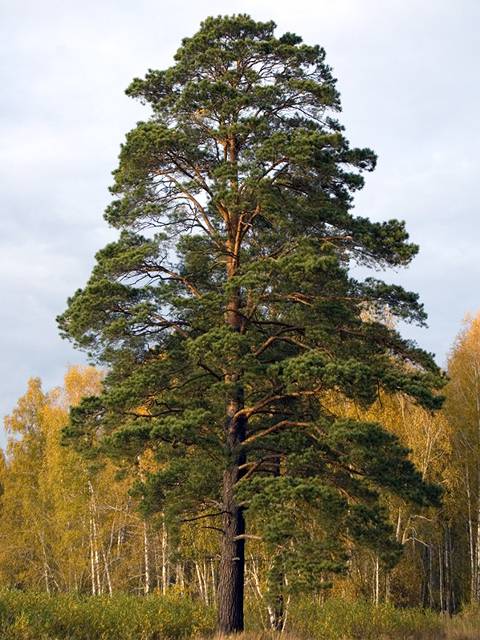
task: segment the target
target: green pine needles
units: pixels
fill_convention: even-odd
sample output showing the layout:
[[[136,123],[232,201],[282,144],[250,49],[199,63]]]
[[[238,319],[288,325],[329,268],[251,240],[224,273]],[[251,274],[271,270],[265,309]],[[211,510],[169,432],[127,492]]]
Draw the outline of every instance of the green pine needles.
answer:
[[[401,221],[375,223],[352,214],[352,195],[363,186],[363,172],[374,170],[376,159],[372,150],[351,148],[335,115],[340,111],[340,99],[322,47],[305,45],[296,34],[274,35],[275,24],[256,22],[246,15],[205,19],[195,36],[184,39],[172,67],[133,81],[126,93],[151,108],[151,116],[126,135],[105,219],[120,232],[119,239],[99,252],[89,283],[72,297],[59,321],[61,333],[109,368],[102,396],[87,399],[73,412],[65,436],[90,455],[99,451],[133,463],[147,449],[154,452],[159,469],[145,476],[140,489],[146,511],[163,510],[175,521],[217,515],[220,556],[218,592],[219,630],[226,633],[243,629],[244,547],[250,536],[268,547],[272,558],[271,593],[279,619],[285,587],[307,589],[345,569],[349,544],[358,543],[369,547],[390,564],[399,554],[380,496],[389,492],[421,505],[438,504],[439,489],[424,482],[398,440],[378,424],[344,417],[334,398],[347,398],[366,408],[382,392],[405,394],[426,408],[437,409],[442,378],[433,358],[378,319],[387,307],[390,316],[423,324],[426,316],[416,294],[374,279],[360,281],[351,276],[351,265],[360,264],[376,267],[406,266],[417,252]]]

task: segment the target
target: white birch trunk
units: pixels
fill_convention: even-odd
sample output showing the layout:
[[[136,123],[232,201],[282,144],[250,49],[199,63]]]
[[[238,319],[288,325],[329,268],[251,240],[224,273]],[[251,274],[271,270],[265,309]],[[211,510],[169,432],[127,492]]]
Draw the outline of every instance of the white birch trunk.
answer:
[[[374,561],[374,602],[375,606],[379,605],[380,596],[379,579],[380,573],[379,558],[377,554]]]
[[[162,563],[162,594],[165,595],[167,591],[169,578],[168,563],[168,540],[164,514],[162,514],[162,532],[161,547],[162,555],[161,553]]]
[[[146,596],[150,591],[150,574],[149,551],[149,541],[146,521],[144,521],[143,524],[144,549],[144,566],[145,570],[144,577],[145,578],[144,585],[144,592]]]
[[[96,591],[96,576],[95,572],[94,551],[93,528],[92,517],[90,517],[89,522],[89,530],[90,552],[90,557],[91,579],[91,583],[92,595],[95,596],[97,592]]]

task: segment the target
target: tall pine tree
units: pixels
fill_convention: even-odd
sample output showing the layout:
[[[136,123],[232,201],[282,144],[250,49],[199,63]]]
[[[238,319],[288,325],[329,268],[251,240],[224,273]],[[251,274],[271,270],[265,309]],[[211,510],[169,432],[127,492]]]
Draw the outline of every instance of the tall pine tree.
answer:
[[[322,47],[303,44],[292,32],[275,38],[273,22],[256,22],[246,15],[205,19],[196,35],[183,40],[172,67],[133,81],[126,93],[150,107],[152,115],[129,132],[122,147],[106,221],[120,231],[119,239],[101,250],[87,286],[74,294],[59,322],[62,333],[109,368],[102,396],[88,399],[73,411],[66,436],[88,452],[101,450],[133,461],[146,447],[155,451],[159,470],[143,480],[144,505],[169,510],[176,519],[217,515],[222,537],[218,592],[219,631],[227,633],[243,629],[243,600],[246,522],[255,521],[255,534],[268,544],[273,556],[272,585],[290,572],[292,581],[304,586],[345,565],[344,541],[353,538],[392,558],[396,550],[377,490],[386,490],[423,505],[438,501],[437,488],[423,483],[400,442],[378,424],[340,417],[324,399],[334,390],[366,407],[383,391],[405,393],[425,408],[437,408],[441,378],[432,358],[375,317],[386,307],[398,319],[423,323],[426,317],[417,295],[375,279],[360,281],[351,276],[351,265],[360,264],[378,268],[406,266],[418,251],[399,220],[377,223],[351,214],[353,194],[363,186],[362,172],[374,170],[376,158],[370,149],[351,148],[334,114],[340,111],[339,95]]]

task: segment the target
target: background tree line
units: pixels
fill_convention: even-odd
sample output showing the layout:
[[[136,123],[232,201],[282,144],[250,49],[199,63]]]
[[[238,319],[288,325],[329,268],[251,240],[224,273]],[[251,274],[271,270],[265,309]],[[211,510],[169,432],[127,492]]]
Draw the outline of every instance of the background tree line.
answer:
[[[193,516],[179,525],[171,513],[142,514],[142,497],[136,489],[136,482],[159,465],[148,452],[130,463],[128,474],[108,458],[90,460],[62,444],[62,430],[68,422],[69,407],[77,405],[82,397],[100,393],[104,373],[94,367],[72,367],[67,371],[63,387],[45,392],[36,378],[29,381],[27,390],[5,422],[9,442],[1,462],[0,580],[1,586],[52,593],[75,592],[94,595],[121,592],[143,594],[173,590],[213,604],[217,587],[221,539],[214,519]],[[445,408],[435,414],[416,405],[402,394],[382,394],[368,410],[339,394],[332,394],[329,400],[343,416],[380,421],[409,447],[412,458],[424,478],[442,485],[444,492],[441,508],[415,508],[406,501],[385,493],[381,498],[403,554],[391,561],[358,542],[349,546],[348,571],[340,576],[325,571],[322,579],[311,589],[322,602],[331,593],[350,598],[362,597],[377,603],[387,601],[404,606],[424,606],[452,612],[464,604],[480,600],[480,316],[468,320],[450,352]],[[275,618],[275,601],[268,597],[271,565],[274,560],[263,541],[251,539],[246,561],[246,589],[248,602],[262,613],[267,623]],[[309,527],[316,528],[315,513],[309,514]],[[288,611],[288,600],[282,606]]]

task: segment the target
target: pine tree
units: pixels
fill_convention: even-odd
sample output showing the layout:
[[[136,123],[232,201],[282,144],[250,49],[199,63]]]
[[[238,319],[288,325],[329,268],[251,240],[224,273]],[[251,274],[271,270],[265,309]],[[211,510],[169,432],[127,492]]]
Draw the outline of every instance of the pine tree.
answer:
[[[438,502],[438,489],[423,482],[398,439],[376,423],[338,417],[321,398],[333,389],[367,407],[380,391],[403,393],[428,409],[438,408],[441,377],[432,357],[372,316],[387,307],[393,317],[423,324],[426,316],[416,294],[371,278],[361,282],[351,275],[355,263],[379,268],[406,266],[417,252],[401,221],[376,223],[352,214],[353,194],[363,186],[362,172],[373,170],[377,158],[370,149],[351,148],[335,115],[340,109],[339,95],[322,47],[306,45],[292,32],[276,38],[274,22],[256,22],[246,15],[205,19],[196,35],[183,40],[172,67],[133,81],[126,93],[150,107],[152,116],[132,129],[122,147],[106,221],[120,232],[119,239],[100,251],[88,285],[74,294],[59,321],[61,332],[109,368],[102,396],[85,400],[73,413],[65,436],[90,455],[98,449],[132,462],[147,448],[155,451],[159,470],[143,479],[144,508],[161,509],[179,521],[217,514],[222,537],[218,597],[219,631],[227,633],[243,629],[244,566],[247,518],[255,518],[257,534],[275,555],[273,582],[287,575],[302,589],[329,572],[342,571],[346,560],[343,541],[354,538],[391,558],[396,552],[392,532],[378,498],[378,487],[423,505]]]

